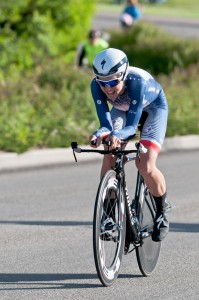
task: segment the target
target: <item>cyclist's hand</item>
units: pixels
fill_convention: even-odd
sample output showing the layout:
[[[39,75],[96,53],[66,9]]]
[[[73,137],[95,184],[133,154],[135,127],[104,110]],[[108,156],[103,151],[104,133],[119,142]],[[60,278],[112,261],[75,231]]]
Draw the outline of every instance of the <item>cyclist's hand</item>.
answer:
[[[89,139],[89,143],[91,147],[96,148],[100,146],[102,141],[102,140],[99,136],[98,138],[95,136],[90,136]]]
[[[111,149],[115,149],[121,145],[121,140],[115,136],[111,136],[110,139],[111,144],[110,147]]]

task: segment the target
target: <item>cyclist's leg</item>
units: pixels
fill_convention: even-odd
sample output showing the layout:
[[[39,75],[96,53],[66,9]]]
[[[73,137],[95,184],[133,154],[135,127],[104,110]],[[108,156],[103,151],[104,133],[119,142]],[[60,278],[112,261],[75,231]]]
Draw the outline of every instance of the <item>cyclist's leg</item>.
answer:
[[[105,173],[109,170],[112,169],[115,163],[115,157],[113,155],[109,154],[105,154],[103,158],[103,159],[100,176],[102,178]],[[104,149],[106,150],[107,148],[108,147],[104,145]]]
[[[126,123],[126,112],[122,111],[119,110],[113,107],[111,111],[111,118],[114,130],[118,130],[124,127]],[[107,220],[108,224],[115,221],[114,211],[115,201],[115,196],[113,193],[110,195],[110,199],[105,199],[104,204],[105,207],[107,202],[108,204],[108,205],[106,209]],[[101,179],[105,173],[109,170],[113,169],[113,168],[115,165],[115,156],[110,154],[106,154],[108,155],[104,155],[101,170]],[[105,144],[104,147],[105,151],[108,148]]]
[[[148,152],[145,154],[140,154],[140,162],[137,158],[136,163],[137,167],[144,179],[146,184],[154,198],[157,208],[157,212],[154,227],[153,240],[157,241],[161,241],[165,237],[169,230],[169,224],[165,213],[169,211],[170,205],[166,200],[166,185],[164,176],[161,171],[157,168],[156,163],[164,138],[166,130],[167,118],[167,110],[161,108],[154,110],[148,111],[148,116],[144,125],[141,135],[141,141],[144,146],[148,148]]]
[[[124,111],[119,110],[113,107],[111,111],[111,118],[113,126],[113,130],[119,130],[123,128],[126,124],[126,112]],[[109,170],[113,168],[115,164],[115,157],[112,155],[106,154],[108,155],[104,155],[103,161],[101,169],[101,177]],[[104,148],[107,149],[107,147],[108,146],[104,145]]]
[[[142,175],[149,190],[153,196],[154,200],[155,200],[157,209],[152,237],[154,241],[160,241],[164,239],[167,234],[169,230],[169,223],[167,218],[167,214],[171,207],[167,200],[166,196],[167,196],[165,179],[163,175],[156,165],[156,161],[158,154],[152,149],[148,148],[148,152],[145,154],[140,154],[140,162],[136,159],[136,165],[141,174]]]
[[[136,166],[140,172],[144,179],[146,184],[150,191],[152,195],[158,197],[166,193],[166,184],[164,176],[158,168],[157,169],[156,162],[158,157],[158,153],[155,150],[151,149],[149,145],[147,145],[148,150],[146,154],[140,154],[140,162],[137,158],[136,161]]]

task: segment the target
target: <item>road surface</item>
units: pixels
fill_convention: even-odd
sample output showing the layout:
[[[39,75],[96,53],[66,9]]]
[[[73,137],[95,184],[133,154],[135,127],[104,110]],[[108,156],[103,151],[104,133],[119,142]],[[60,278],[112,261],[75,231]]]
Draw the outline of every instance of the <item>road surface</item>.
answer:
[[[47,300],[74,299],[78,300],[99,299],[107,299],[114,300],[125,299],[146,300],[150,299],[167,300],[194,300],[198,299],[199,290],[198,281],[199,241],[199,232],[198,217],[199,203],[198,199],[199,191],[198,179],[199,175],[199,150],[194,151],[186,151],[168,152],[160,155],[159,166],[166,176],[169,199],[174,209],[170,217],[171,225],[170,233],[162,243],[162,249],[160,259],[156,270],[150,278],[144,278],[139,271],[134,252],[124,257],[118,278],[115,284],[109,288],[102,287],[97,277],[94,262],[92,248],[92,220],[94,200],[99,178],[100,162],[96,161],[89,162],[81,161],[81,153],[78,157],[79,163],[71,163],[58,167],[11,172],[0,174],[0,264],[1,268],[0,277],[0,299],[31,300],[43,299]],[[132,164],[127,164],[127,171],[128,185],[134,179],[136,174]]]
[[[184,38],[199,38],[199,20],[192,20],[180,19],[176,18],[176,19],[172,18],[149,16],[144,16],[143,19],[144,20],[155,24],[161,28],[177,36]],[[100,13],[96,15],[94,19],[92,24],[94,28],[98,28],[105,31],[109,29],[116,29],[120,30],[119,18],[119,14],[115,13],[112,13],[108,12],[110,13]]]

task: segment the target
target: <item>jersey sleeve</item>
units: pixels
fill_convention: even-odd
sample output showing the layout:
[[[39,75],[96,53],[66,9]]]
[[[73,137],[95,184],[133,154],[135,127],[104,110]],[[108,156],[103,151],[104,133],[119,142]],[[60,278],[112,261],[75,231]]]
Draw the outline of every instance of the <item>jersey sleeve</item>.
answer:
[[[112,124],[110,112],[109,108],[107,103],[106,96],[102,91],[95,79],[93,79],[91,83],[91,92],[95,105],[98,117],[100,124],[100,128],[93,133],[96,137],[98,137],[103,134],[109,134],[112,130],[113,129]]]

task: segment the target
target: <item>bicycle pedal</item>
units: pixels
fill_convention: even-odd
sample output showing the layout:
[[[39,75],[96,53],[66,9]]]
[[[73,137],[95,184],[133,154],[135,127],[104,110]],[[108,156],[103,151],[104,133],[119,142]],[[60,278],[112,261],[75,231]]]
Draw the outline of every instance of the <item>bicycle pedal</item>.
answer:
[[[142,240],[143,239],[148,237],[152,234],[151,233],[147,232],[142,232],[141,235]]]
[[[106,233],[102,233],[100,236],[100,239],[104,241],[111,241],[112,239],[112,237],[109,233],[105,232]]]
[[[118,243],[118,237],[117,236],[113,236],[107,232],[104,233],[103,232],[100,236],[100,239],[104,241],[112,241],[116,243]]]

